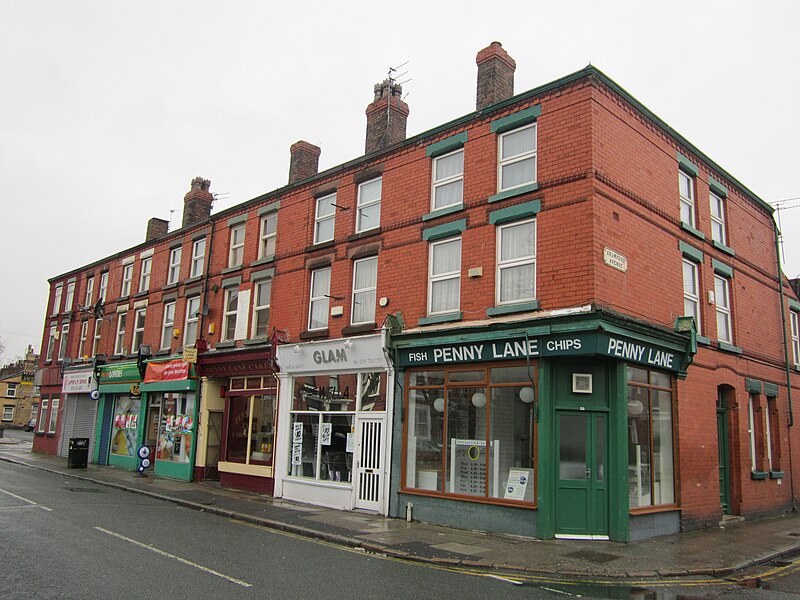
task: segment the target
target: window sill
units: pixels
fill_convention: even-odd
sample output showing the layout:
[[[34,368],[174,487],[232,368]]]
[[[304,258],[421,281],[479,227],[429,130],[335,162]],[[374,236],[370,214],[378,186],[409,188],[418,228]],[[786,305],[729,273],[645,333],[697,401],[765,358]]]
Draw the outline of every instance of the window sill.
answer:
[[[451,214],[464,210],[463,202],[458,204],[434,210],[429,213],[422,216],[422,220],[426,221],[434,219]]]
[[[149,294],[149,290],[144,290],[135,294],[134,298],[138,298],[145,297]]]
[[[270,339],[267,337],[260,337],[256,338],[248,339],[243,340],[243,344],[247,346],[262,345],[267,345],[270,343]]]
[[[719,250],[731,256],[735,256],[736,255],[735,251],[731,248],[717,241],[712,241],[712,245]]]
[[[318,250],[330,248],[334,246],[334,239],[329,241],[321,242],[307,246],[304,250],[304,252],[313,252]]]
[[[166,356],[170,354],[172,350],[168,349],[162,349],[155,352],[154,356]]]
[[[430,325],[442,323],[458,321],[462,320],[463,316],[461,311],[456,311],[456,312],[439,315],[424,317],[419,319],[418,324],[420,326]]]
[[[162,291],[166,291],[177,288],[179,284],[179,282],[173,282],[175,283],[170,283],[162,287]]]
[[[202,277],[202,275],[197,275],[199,276],[192,277],[188,279],[186,279],[182,284],[187,285],[201,281]]]
[[[364,231],[355,233],[349,236],[346,241],[351,242],[378,235],[382,233],[382,229],[380,227],[376,227],[369,230]]]
[[[270,263],[274,261],[274,255],[270,255],[250,263],[249,266],[254,267],[255,267]]]
[[[309,340],[326,338],[329,336],[329,332],[328,327],[324,329],[308,331],[301,332],[298,336],[300,340]]]
[[[233,348],[235,345],[235,341],[221,341],[215,344],[215,348],[219,349],[222,348]]]
[[[707,346],[711,346],[711,342],[710,338],[697,334],[696,337],[697,343],[700,344]]]
[[[538,190],[538,183],[533,183],[524,185],[500,192],[488,198],[486,202],[491,203],[496,202],[510,198],[527,193],[533,192]]]
[[[769,473],[770,479],[782,479],[785,475],[783,471],[770,471]]]
[[[765,480],[767,479],[768,473],[767,472],[759,471],[751,471],[751,479],[754,480]]]
[[[118,303],[124,302],[129,300],[130,298],[130,296],[129,295],[125,295],[118,298],[117,298],[115,302]]]
[[[690,233],[701,240],[705,240],[705,236],[704,234],[687,223],[681,221],[681,228]]]
[[[239,271],[243,269],[243,265],[236,265],[238,266],[233,266],[223,269],[221,272],[222,275],[225,275]]]
[[[357,335],[357,334],[373,332],[377,327],[377,322],[372,322],[370,323],[365,323],[342,328],[342,336]]]
[[[742,353],[742,348],[720,341],[718,344],[721,351],[723,351],[739,355],[743,354]]]
[[[540,309],[540,304],[538,300],[534,300],[526,302],[510,305],[506,305],[487,308],[487,316],[491,317],[515,313],[535,311]]]

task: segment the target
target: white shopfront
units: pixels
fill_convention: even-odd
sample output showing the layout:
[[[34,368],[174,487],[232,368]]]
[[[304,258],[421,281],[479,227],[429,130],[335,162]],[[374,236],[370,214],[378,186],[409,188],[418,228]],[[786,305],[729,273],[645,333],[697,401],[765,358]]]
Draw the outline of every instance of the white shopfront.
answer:
[[[386,515],[388,511],[392,400],[394,374],[385,351],[385,333],[360,337],[283,345],[277,348],[277,359],[280,369],[278,433],[275,457],[276,470],[275,496],[344,510],[360,509],[371,510]]]

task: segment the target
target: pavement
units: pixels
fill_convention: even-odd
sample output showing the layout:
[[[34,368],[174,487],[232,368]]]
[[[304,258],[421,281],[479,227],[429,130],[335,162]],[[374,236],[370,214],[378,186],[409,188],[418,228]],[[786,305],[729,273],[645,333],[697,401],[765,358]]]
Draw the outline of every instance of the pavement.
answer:
[[[459,529],[384,517],[368,512],[334,510],[247,492],[225,489],[213,482],[181,482],[149,474],[146,478],[118,468],[91,464],[85,469],[67,468],[66,458],[30,452],[31,443],[0,437],[0,460],[36,468],[93,484],[107,486],[164,500],[186,507],[272,529],[400,559],[456,568],[489,570],[514,575],[573,577],[577,579],[629,580],[715,577],[728,578],[752,567],[800,554],[800,514],[728,523],[723,526],[628,543],[572,540],[543,540]]]

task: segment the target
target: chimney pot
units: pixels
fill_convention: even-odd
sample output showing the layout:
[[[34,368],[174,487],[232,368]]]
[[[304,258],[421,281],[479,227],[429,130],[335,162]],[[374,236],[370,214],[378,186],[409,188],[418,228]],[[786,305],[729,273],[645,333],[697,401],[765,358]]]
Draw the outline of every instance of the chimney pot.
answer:
[[[184,198],[184,206],[182,223],[182,227],[186,227],[205,220],[210,217],[211,209],[214,198],[210,190],[211,181],[200,177],[195,177],[191,183],[191,188]]]
[[[477,53],[476,60],[478,68],[476,103],[476,109],[480,110],[488,106],[509,98],[514,95],[514,74],[516,67],[516,63],[502,47],[500,42],[495,41]]]
[[[397,84],[392,79],[387,79],[380,83],[374,85],[374,101],[366,108],[367,124],[365,146],[365,152],[368,154],[387,147],[406,139],[407,118],[410,112],[408,105],[402,100],[402,86]]]
[[[317,146],[305,141],[301,140],[290,146],[290,151],[289,184],[291,184],[312,177],[318,173],[319,158],[322,150]]]

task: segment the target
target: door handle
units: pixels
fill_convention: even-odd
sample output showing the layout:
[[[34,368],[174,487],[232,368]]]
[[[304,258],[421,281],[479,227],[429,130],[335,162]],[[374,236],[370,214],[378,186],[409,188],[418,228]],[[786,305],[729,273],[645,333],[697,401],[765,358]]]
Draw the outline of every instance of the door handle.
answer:
[[[591,476],[592,470],[587,468],[585,472],[586,480],[591,479]]]

